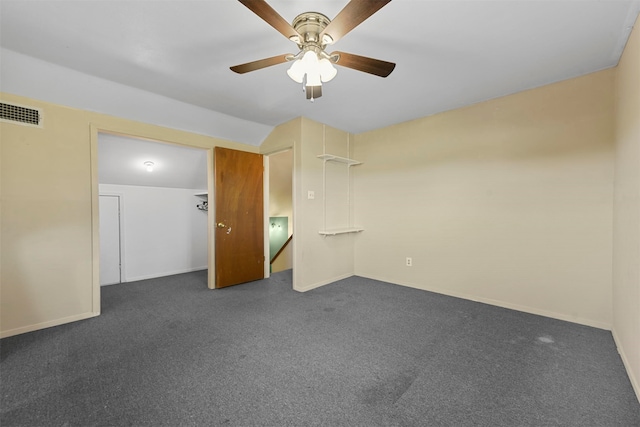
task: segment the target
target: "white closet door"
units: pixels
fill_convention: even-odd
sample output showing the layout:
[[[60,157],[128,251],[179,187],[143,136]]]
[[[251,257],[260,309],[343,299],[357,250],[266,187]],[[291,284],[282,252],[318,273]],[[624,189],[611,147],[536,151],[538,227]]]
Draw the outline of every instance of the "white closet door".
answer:
[[[100,286],[121,283],[121,252],[120,229],[120,196],[100,195],[99,200],[100,236]]]

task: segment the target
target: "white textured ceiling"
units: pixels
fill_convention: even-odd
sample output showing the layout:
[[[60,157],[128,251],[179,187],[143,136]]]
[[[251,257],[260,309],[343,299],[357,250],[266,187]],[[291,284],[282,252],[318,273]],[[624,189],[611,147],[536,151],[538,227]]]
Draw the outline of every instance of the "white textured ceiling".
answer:
[[[243,75],[232,73],[228,66],[285,53],[296,53],[296,46],[235,0],[205,0],[49,1],[1,0],[0,5],[0,44],[7,49],[89,74],[271,127],[301,115],[350,132],[363,132],[615,66],[640,8],[640,1],[604,0],[458,1],[394,0],[327,50],[339,50],[395,62],[398,67],[385,79],[340,67],[336,78],[323,86],[324,96],[313,103],[306,101],[300,87],[286,76],[287,63]],[[300,12],[315,10],[334,18],[348,0],[270,0],[271,6],[290,22]],[[262,141],[247,141],[257,146]]]

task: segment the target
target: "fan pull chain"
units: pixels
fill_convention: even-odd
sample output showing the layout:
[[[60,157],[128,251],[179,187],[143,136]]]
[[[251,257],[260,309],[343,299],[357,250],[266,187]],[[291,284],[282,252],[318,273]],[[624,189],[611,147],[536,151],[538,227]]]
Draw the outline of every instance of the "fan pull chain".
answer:
[[[305,73],[304,79],[302,84],[302,88],[303,92],[306,92],[306,89],[307,77]],[[311,99],[310,97],[310,102],[314,103],[313,92],[312,90]]]

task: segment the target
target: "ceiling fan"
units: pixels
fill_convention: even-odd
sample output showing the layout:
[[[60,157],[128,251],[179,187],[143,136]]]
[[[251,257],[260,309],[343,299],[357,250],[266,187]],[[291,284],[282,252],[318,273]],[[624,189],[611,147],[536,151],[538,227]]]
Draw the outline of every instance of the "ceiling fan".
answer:
[[[306,12],[299,15],[290,24],[264,0],[238,0],[244,5],[282,34],[297,45],[299,52],[295,54],[284,54],[230,67],[232,71],[242,74],[287,62],[294,62],[287,72],[294,81],[303,84],[306,92],[306,98],[312,101],[322,95],[322,82],[329,82],[337,74],[334,64],[386,78],[396,68],[394,63],[338,51],[327,53],[324,48],[336,42],[392,0],[351,0],[331,22],[324,14],[313,12]]]

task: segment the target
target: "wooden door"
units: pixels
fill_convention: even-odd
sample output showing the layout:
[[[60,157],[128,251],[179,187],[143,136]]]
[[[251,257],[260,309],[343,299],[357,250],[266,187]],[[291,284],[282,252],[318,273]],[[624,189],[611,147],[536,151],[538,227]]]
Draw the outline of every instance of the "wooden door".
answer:
[[[264,278],[264,240],[263,175],[264,171],[262,155],[218,147],[214,151],[215,201],[215,259],[216,289]]]

